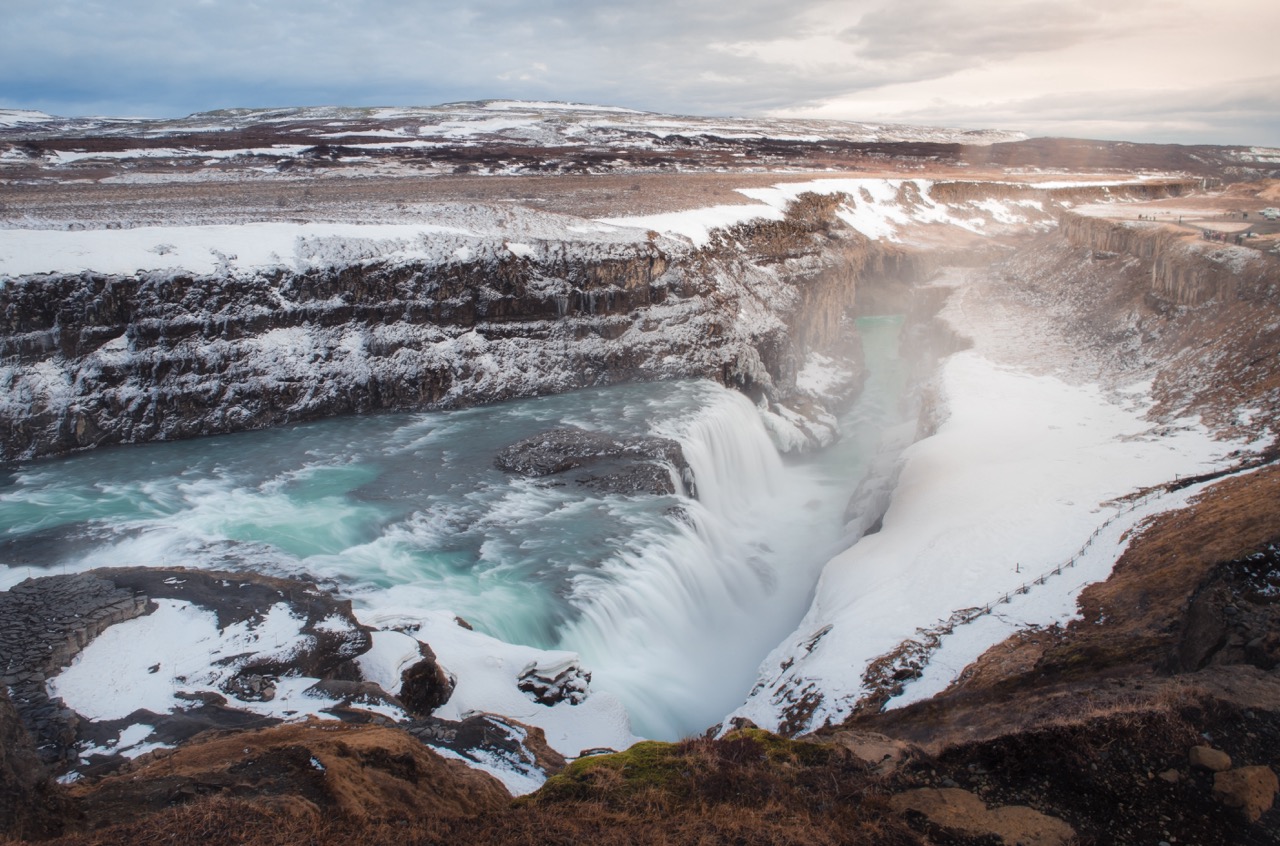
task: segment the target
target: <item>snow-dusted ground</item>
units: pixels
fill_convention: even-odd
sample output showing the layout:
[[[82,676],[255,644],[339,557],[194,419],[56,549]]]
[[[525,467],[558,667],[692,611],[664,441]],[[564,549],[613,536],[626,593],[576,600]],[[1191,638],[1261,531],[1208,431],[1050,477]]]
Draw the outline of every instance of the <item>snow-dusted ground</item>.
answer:
[[[114,741],[102,747],[85,746],[78,751],[84,760],[95,754],[119,754],[132,758],[166,746],[151,739],[153,726],[139,710],[160,714],[191,706],[191,694],[225,694],[224,685],[248,663],[287,659],[311,638],[300,630],[304,622],[282,604],[271,608],[263,618],[219,628],[214,614],[184,601],[161,599],[155,612],[108,628],[47,684],[51,694],[90,720],[115,721],[133,717]],[[544,729],[549,745],[569,758],[595,748],[625,749],[639,739],[632,734],[626,709],[614,695],[589,691],[581,703],[539,704],[517,687],[521,675],[530,668],[559,670],[578,666],[578,655],[509,644],[464,628],[447,612],[420,613],[408,611],[373,613],[366,622],[397,626],[374,632],[372,650],[357,658],[365,678],[398,695],[401,671],[420,659],[419,640],[429,642],[441,665],[455,675],[458,684],[450,701],[433,715],[442,719],[461,720],[474,714],[494,714]],[[275,696],[266,701],[234,699],[231,706],[278,719],[331,718],[327,711],[341,704],[335,698],[309,689],[320,680],[295,674],[274,680]],[[529,760],[529,765],[474,749],[475,759],[444,751],[499,778],[515,796],[538,789],[545,777]],[[364,703],[359,707],[395,720],[409,719],[407,714],[394,706]]]
[[[410,608],[379,607],[361,612],[361,622],[381,627],[373,636],[373,648],[358,659],[364,676],[395,695],[399,693],[401,672],[419,659],[418,642],[428,643],[440,664],[455,678],[456,686],[448,702],[433,713],[436,718],[458,721],[475,714],[491,714],[543,729],[549,746],[568,758],[574,758],[584,751],[604,748],[622,750],[641,739],[632,733],[629,716],[621,700],[609,693],[589,690],[581,702],[564,701],[541,705],[518,687],[521,676],[530,670],[542,670],[552,677],[565,670],[581,670],[577,653],[540,649],[508,643],[460,626],[453,614],[446,611],[424,612]],[[487,772],[499,779],[514,796],[538,790],[546,776],[532,764],[532,754],[524,763],[473,749],[468,758],[437,746],[436,751]],[[523,729],[509,724],[514,735],[523,736]]]
[[[1215,482],[1205,482],[1171,493],[1140,498],[1116,513],[1073,557],[1070,565],[1030,574],[1023,583],[1029,586],[1025,592],[1016,590],[1001,598],[993,610],[941,634],[940,642],[928,656],[922,675],[906,684],[901,694],[891,699],[886,708],[897,708],[927,699],[947,689],[963,671],[989,648],[1020,631],[1066,623],[1078,616],[1077,599],[1087,585],[1105,580],[1133,537],[1132,530],[1149,517],[1185,506],[1189,501]],[[1043,585],[1034,584],[1042,575],[1047,577]]]
[[[1227,454],[1247,444],[1216,440],[1195,419],[1156,424],[1144,416],[1151,404],[1148,382],[1111,390],[1084,380],[1091,369],[1026,312],[1003,309],[964,290],[980,283],[976,277],[962,277],[946,315],[958,331],[975,339],[975,347],[946,360],[937,381],[945,417],[935,433],[909,447],[882,528],[831,560],[822,573],[811,609],[796,630],[762,664],[759,685],[736,714],[771,729],[804,710],[793,707],[802,700],[814,710],[802,721],[809,729],[841,721],[868,692],[863,675],[871,663],[963,610],[993,605],[996,612],[955,628],[938,649],[924,678],[908,688],[903,701],[913,701],[944,689],[968,662],[1020,626],[1059,623],[1075,614],[1075,599],[1086,584],[1105,578],[1123,548],[1122,533],[1147,514],[1185,502],[1185,495],[1154,500],[1133,511],[1117,500],[1146,487],[1229,464]],[[1002,598],[1074,558],[1088,545],[1076,564],[1004,605]]]
[[[560,250],[567,241],[585,248],[646,243],[647,232],[551,213],[515,207],[498,208],[465,204],[443,203],[418,206],[413,212],[420,222],[382,224],[262,222],[237,225],[184,225],[105,229],[0,228],[0,277],[89,271],[127,275],[151,271],[183,271],[191,273],[249,274],[278,267],[303,273],[312,268],[374,260],[435,264],[471,260],[485,253],[505,253],[536,259],[541,244]],[[681,245],[667,242],[661,246],[678,251]]]
[[[916,141],[980,145],[1024,139],[1024,133],[992,130],[980,131],[936,127],[823,120],[681,116],[642,112],[619,107],[537,101],[492,100],[423,107],[375,108],[345,107],[318,107],[271,109],[230,109],[173,119],[63,118],[30,111],[0,110],[0,127],[82,133],[88,135],[134,135],[159,139],[172,134],[239,129],[262,124],[312,124],[328,122],[335,127],[358,131],[361,123],[391,124],[415,136],[473,142],[494,137],[558,146],[627,141],[637,146],[667,136],[749,139],[865,141]]]
[[[757,149],[783,143],[803,146],[801,161],[822,144],[940,143],[979,146],[1026,139],[1023,133],[819,120],[682,116],[647,113],[617,107],[548,102],[482,101],[423,107],[377,108],[325,107],[270,109],[230,109],[170,119],[91,117],[67,118],[26,111],[0,110],[0,183],[11,177],[15,182],[76,180],[86,173],[92,181],[141,185],[160,183],[232,183],[248,180],[286,181],[379,176],[443,176],[461,172],[489,175],[543,174],[547,171],[614,173],[724,170],[725,165],[757,169]],[[478,164],[460,148],[490,147],[494,153]],[[793,167],[767,152],[759,161],[784,170]]]
[[[133,717],[114,740],[101,747],[84,746],[78,751],[84,761],[94,754],[120,754],[131,759],[166,745],[150,739],[154,727],[140,710],[160,715],[191,706],[191,695],[210,694],[221,696],[226,685],[247,665],[263,661],[287,661],[294,653],[313,647],[312,636],[301,631],[307,620],[295,616],[285,603],[274,606],[259,620],[246,621],[219,628],[215,614],[183,600],[159,599],[155,612],[111,627],[91,642],[68,667],[48,681],[49,692],[80,714],[94,721],[118,721]],[[235,700],[233,706],[260,715],[289,720],[316,715],[339,704],[338,700],[309,690],[319,679],[294,674],[274,681],[274,696],[268,700]],[[370,710],[395,720],[407,716],[394,706],[367,705]],[[347,620],[335,619],[331,626],[349,628]]]
[[[598,222],[610,225],[648,230],[681,236],[688,239],[696,246],[704,246],[710,241],[712,231],[759,219],[783,219],[783,212],[768,206],[757,204],[737,205],[723,205],[662,214],[601,218]]]
[[[142,708],[161,714],[190,703],[178,697],[178,693],[220,692],[220,687],[251,661],[285,660],[305,646],[310,637],[300,631],[306,621],[293,615],[285,603],[272,607],[261,621],[236,623],[220,630],[214,613],[184,601],[159,599],[156,612],[111,627],[86,647],[69,667],[49,681],[49,689],[85,717],[95,720],[119,720]],[[319,679],[298,676],[279,679],[275,697],[268,701],[239,701],[236,706],[255,713],[285,719],[318,713],[337,704],[337,700],[303,693]],[[393,717],[404,717],[398,709],[373,706],[372,710]]]
[[[949,226],[980,234],[1014,225],[1048,227],[1054,225],[1046,210],[1046,201],[1037,199],[985,199],[953,203],[938,202],[931,196],[932,180],[912,179],[861,178],[857,179],[825,179],[782,182],[767,188],[739,189],[740,193],[756,202],[750,204],[708,207],[661,214],[600,219],[603,223],[647,229],[688,239],[698,247],[709,242],[712,230],[754,220],[780,220],[789,205],[802,194],[844,194],[847,198],[837,213],[842,221],[869,238],[897,242],[906,240],[915,227]]]
[[[783,182],[769,188],[740,190],[755,202],[694,209],[657,215],[585,219],[522,208],[443,203],[419,206],[411,210],[418,222],[381,224],[265,222],[230,225],[145,226],[119,229],[50,229],[10,224],[0,228],[0,278],[51,273],[92,272],[127,275],[154,271],[247,274],[278,268],[300,272],[319,267],[370,260],[435,264],[470,260],[486,253],[506,253],[535,260],[545,244],[555,247],[566,242],[592,246],[644,245],[651,230],[704,247],[714,230],[757,219],[781,220],[789,203],[804,193],[844,194],[847,198],[837,213],[842,220],[869,238],[903,242],[922,230],[953,227],[973,233],[995,233],[1016,226],[1053,226],[1045,201],[1024,199],[943,203],[930,198],[931,180],[865,179],[824,179]],[[680,251],[681,246],[664,238],[658,242],[668,253]]]
[[[433,258],[426,244],[435,234],[474,235],[468,230],[446,226],[399,225],[254,223],[242,225],[140,227],[135,229],[70,231],[30,229],[0,229],[0,275],[17,276],[51,272],[72,273],[83,271],[125,275],[154,270],[176,269],[201,274],[250,271],[275,267],[304,270],[316,263],[317,246],[342,242],[363,242],[378,255],[403,259]]]

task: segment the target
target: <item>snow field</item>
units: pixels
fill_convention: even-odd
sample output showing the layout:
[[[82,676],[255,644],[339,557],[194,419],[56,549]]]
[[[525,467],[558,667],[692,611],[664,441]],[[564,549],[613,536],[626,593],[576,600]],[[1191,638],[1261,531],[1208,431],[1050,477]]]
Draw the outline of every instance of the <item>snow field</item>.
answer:
[[[956,204],[937,203],[930,196],[932,180],[868,179],[825,179],[782,183],[766,188],[738,189],[740,193],[756,202],[749,204],[716,206],[662,214],[601,218],[600,222],[617,226],[647,229],[687,239],[698,248],[710,242],[712,231],[755,220],[782,220],[787,208],[798,196],[807,193],[848,195],[849,199],[836,213],[840,219],[868,238],[901,242],[912,227],[935,224],[955,227],[976,233],[985,232],[989,223],[1000,226],[1038,223],[1045,218],[1044,203],[1038,200],[1002,200],[992,199]]]
[[[252,223],[241,225],[173,226],[109,230],[80,230],[0,229],[0,275],[13,277],[46,273],[74,273],[84,271],[124,275],[157,270],[185,271],[197,274],[245,272],[280,267],[302,270],[323,262],[325,245],[361,243],[369,256],[406,259],[434,257],[425,244],[438,235],[474,235],[469,230],[452,226],[383,224],[379,225],[335,224]]]
[[[944,364],[940,378],[947,417],[935,434],[910,446],[881,529],[831,560],[822,572],[811,608],[797,630],[762,663],[759,689],[735,714],[776,729],[797,692],[811,688],[823,696],[808,725],[812,728],[842,720],[866,692],[862,674],[873,661],[959,610],[988,604],[1071,558],[1099,526],[1121,509],[1113,500],[1141,488],[1224,465],[1227,454],[1245,444],[1215,440],[1196,423],[1156,430],[1132,401],[1119,404],[1093,385],[1072,385],[1050,375],[1035,376],[993,363],[976,350],[955,355]],[[910,693],[916,699],[942,689],[969,660],[1010,633],[1010,620],[1044,626],[1074,614],[1074,599],[1083,585],[1106,577],[1114,560],[1099,542],[1091,548],[1090,563],[1050,579],[995,614],[957,629],[937,656],[938,664]],[[1107,531],[1118,536],[1127,521],[1116,521]]]
[[[221,685],[252,659],[284,658],[305,645],[300,620],[283,604],[274,606],[261,621],[218,628],[215,614],[184,601],[158,599],[156,612],[110,627],[48,684],[51,694],[85,717],[95,720],[121,720],[144,710],[162,715],[191,704],[178,693],[223,693]],[[372,649],[357,659],[364,676],[394,695],[400,691],[400,672],[420,660],[419,638],[430,643],[443,667],[456,669],[457,687],[449,702],[434,713],[439,718],[458,721],[474,714],[495,714],[543,729],[551,746],[569,758],[591,748],[625,749],[635,742],[626,710],[616,696],[593,692],[580,704],[541,705],[516,687],[521,674],[531,667],[557,670],[578,664],[577,654],[512,645],[462,627],[448,611],[425,614],[384,610],[365,613],[368,620],[408,627],[417,637],[394,628],[374,632]],[[332,718],[326,711],[339,705],[338,700],[306,692],[319,679],[299,676],[278,678],[275,697],[265,702],[232,700],[232,706],[279,719]],[[496,776],[516,795],[536,790],[545,778],[532,765],[522,768],[480,750],[480,768]],[[141,713],[111,745],[80,750],[84,759],[95,753],[120,753],[132,758],[165,745],[147,741],[152,728]],[[408,718],[399,708],[360,706],[393,719]],[[477,762],[433,746],[437,751],[475,766]]]
[[[334,263],[370,260],[442,262],[475,254],[477,242],[497,240],[516,257],[535,258],[539,241],[644,244],[650,231],[667,234],[701,247],[710,242],[712,231],[755,220],[781,220],[789,203],[802,193],[846,193],[850,198],[837,215],[868,238],[901,241],[911,226],[946,225],[981,233],[990,225],[1014,225],[1039,221],[1045,216],[1042,203],[1028,200],[991,200],[951,206],[929,199],[930,180],[856,179],[825,179],[778,184],[770,188],[740,190],[752,202],[651,215],[608,217],[591,221],[522,209],[489,209],[444,205],[414,210],[431,222],[367,224],[260,222],[237,225],[146,226],[128,229],[57,230],[32,228],[0,228],[0,278],[51,273],[93,272],[125,275],[153,271],[244,274],[281,267],[301,271]]]
[[[982,615],[942,636],[939,646],[929,655],[922,676],[907,683],[902,693],[890,700],[886,708],[897,708],[927,699],[947,689],[965,669],[988,649],[1020,631],[1064,624],[1078,617],[1077,600],[1085,587],[1106,579],[1132,539],[1132,530],[1149,517],[1182,507],[1213,483],[1207,482],[1169,494],[1145,498],[1115,515],[1067,564],[1041,574],[1055,583],[1048,589],[1032,582],[1028,590],[1006,593],[1008,599],[993,606],[991,613]]]
[[[299,631],[305,621],[294,616],[285,604],[274,605],[259,623],[238,623],[219,630],[214,614],[184,601],[160,599],[156,612],[110,627],[84,649],[68,668],[48,682],[51,693],[91,720],[123,719],[141,708],[161,714],[186,703],[175,695],[180,692],[221,692],[220,685],[231,678],[251,659],[285,659],[303,647],[308,636]],[[268,716],[290,718],[335,706],[337,701],[306,696],[301,692],[319,680],[299,677],[280,679],[275,699],[265,702],[237,702],[237,707]]]

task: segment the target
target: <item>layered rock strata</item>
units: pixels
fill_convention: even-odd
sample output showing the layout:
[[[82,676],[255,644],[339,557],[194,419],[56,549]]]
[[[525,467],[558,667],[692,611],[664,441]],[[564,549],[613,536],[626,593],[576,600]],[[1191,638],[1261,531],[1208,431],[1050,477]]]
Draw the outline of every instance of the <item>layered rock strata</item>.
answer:
[[[701,376],[744,390],[760,402],[794,402],[796,375],[813,350],[845,357],[857,351],[847,321],[858,279],[873,275],[916,276],[925,268],[900,250],[870,242],[834,217],[839,199],[806,195],[794,204],[784,220],[739,225],[701,249],[661,236],[621,243],[543,241],[530,245],[480,239],[434,244],[427,259],[393,260],[346,252],[321,267],[199,276],[159,271],[127,276],[93,274],[26,276],[0,285],[0,384],[7,399],[0,402],[0,460],[36,457],[106,444],[180,438],[257,428],[338,414],[391,409],[436,409],[629,381]]]

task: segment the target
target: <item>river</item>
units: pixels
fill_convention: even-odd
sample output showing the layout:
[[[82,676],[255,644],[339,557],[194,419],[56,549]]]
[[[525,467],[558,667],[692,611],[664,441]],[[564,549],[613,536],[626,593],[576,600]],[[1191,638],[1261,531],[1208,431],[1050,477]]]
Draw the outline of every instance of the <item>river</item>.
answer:
[[[745,397],[711,382],[691,381],[614,386],[456,411],[352,417],[182,442],[117,447],[8,467],[0,477],[0,588],[43,573],[137,565],[243,569],[312,577],[335,585],[352,599],[361,618],[388,606],[450,610],[480,630],[509,642],[577,651],[593,674],[593,688],[614,692],[625,702],[638,735],[669,739],[700,732],[740,704],[755,680],[760,661],[803,616],[824,562],[849,543],[843,515],[850,496],[865,476],[885,426],[896,421],[906,376],[897,352],[899,318],[864,318],[860,323],[869,375],[861,396],[841,420],[841,442],[821,452],[784,460],[775,449],[755,408]],[[493,467],[496,451],[524,437],[564,424],[621,435],[650,434],[678,439],[695,474],[699,497],[599,494],[578,485],[512,476]]]

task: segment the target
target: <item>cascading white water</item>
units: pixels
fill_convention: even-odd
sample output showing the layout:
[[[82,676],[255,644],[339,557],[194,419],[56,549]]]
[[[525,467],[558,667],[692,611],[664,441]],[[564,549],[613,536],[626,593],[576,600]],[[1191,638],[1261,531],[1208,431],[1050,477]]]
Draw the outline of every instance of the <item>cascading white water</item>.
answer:
[[[782,461],[755,407],[742,395],[735,392],[725,392],[709,407],[699,412],[693,419],[661,432],[680,441],[684,454],[698,481],[698,500],[717,515],[748,509],[755,500],[772,495],[779,485],[784,472]]]
[[[595,669],[598,686],[619,694],[628,705],[637,731],[648,736],[673,738],[707,728],[740,702],[754,679],[759,660],[787,631],[788,623],[802,614],[815,576],[839,523],[829,503],[820,502],[819,479],[806,467],[785,468],[753,405],[740,394],[724,391],[690,420],[677,421],[675,428],[661,433],[679,439],[698,484],[698,501],[687,502],[676,532],[655,534],[645,545],[618,552],[597,568],[576,576],[572,601],[580,613],[561,630],[560,646],[581,651],[587,665]]]

